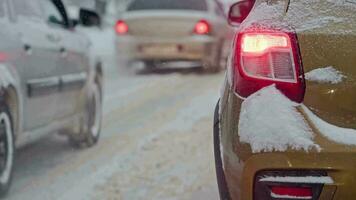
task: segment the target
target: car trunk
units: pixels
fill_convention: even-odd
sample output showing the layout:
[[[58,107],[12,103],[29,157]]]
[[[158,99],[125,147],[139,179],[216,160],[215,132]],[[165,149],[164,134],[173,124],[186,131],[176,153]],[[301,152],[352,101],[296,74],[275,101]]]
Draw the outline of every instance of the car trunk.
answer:
[[[144,11],[128,13],[124,18],[125,22],[128,24],[129,30],[129,34],[132,36],[152,38],[167,39],[175,39],[184,37],[189,36],[193,34],[195,24],[200,20],[204,18],[204,12],[192,11],[189,12],[185,11],[160,11],[154,10],[152,11]]]
[[[324,120],[335,125],[348,128],[356,128],[356,30],[356,1],[352,3],[345,1],[325,1],[323,0],[306,2],[298,0],[291,0],[289,16],[298,16],[297,19],[291,19],[295,21],[294,27],[297,33],[304,70],[307,73],[313,70],[330,66],[339,71],[344,77],[341,81],[337,81],[333,83],[314,80],[307,80],[307,84],[304,104],[317,115]],[[300,13],[304,9],[309,9],[308,12]],[[315,74],[318,76],[323,74]]]

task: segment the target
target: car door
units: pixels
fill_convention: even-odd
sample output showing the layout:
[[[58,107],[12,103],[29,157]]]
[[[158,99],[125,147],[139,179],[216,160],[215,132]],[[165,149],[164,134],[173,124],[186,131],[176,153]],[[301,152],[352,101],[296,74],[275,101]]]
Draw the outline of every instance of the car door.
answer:
[[[57,94],[59,90],[60,80],[56,73],[56,64],[59,53],[59,47],[58,43],[60,39],[56,33],[50,29],[47,23],[43,19],[43,17],[38,0],[12,0],[14,9],[17,17],[17,29],[21,37],[21,39],[28,61],[24,70],[24,78],[26,97],[24,100],[24,129],[29,130],[49,124],[53,119],[56,110]]]
[[[85,46],[87,40],[80,35],[73,29],[68,26],[69,23],[66,19],[66,11],[61,1],[40,0],[43,8],[45,11],[47,18],[51,18],[61,16],[67,26],[52,27],[55,32],[59,35],[61,39],[59,43],[60,47],[60,55],[57,64],[56,72],[61,79],[61,89],[58,102],[57,103],[57,108],[61,108],[56,111],[56,118],[61,118],[70,116],[76,114],[80,104],[81,98],[79,98],[85,85],[88,71],[86,60],[84,56],[85,51],[89,50]]]

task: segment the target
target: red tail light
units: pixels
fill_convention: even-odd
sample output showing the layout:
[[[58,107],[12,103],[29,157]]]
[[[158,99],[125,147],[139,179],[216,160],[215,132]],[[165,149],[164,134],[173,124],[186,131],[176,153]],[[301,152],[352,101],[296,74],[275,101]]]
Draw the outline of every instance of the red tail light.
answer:
[[[118,35],[124,35],[128,33],[129,28],[127,24],[122,20],[118,20],[115,26],[115,30]]]
[[[303,71],[299,53],[299,49],[296,36],[294,33],[286,33],[278,31],[256,30],[239,33],[236,44],[236,53],[234,59],[234,84],[236,92],[243,97],[247,97],[260,89],[269,85],[274,84],[287,96],[292,100],[300,103],[304,97],[305,87]]]
[[[195,25],[194,32],[195,34],[202,35],[209,34],[210,32],[211,27],[210,26],[209,22],[205,20],[201,20]]]
[[[304,170],[292,171],[261,171],[256,174],[254,181],[254,200],[291,200],[295,199],[314,200],[318,200],[325,184],[329,184],[333,182],[331,178],[327,174],[325,171]]]
[[[274,198],[293,199],[313,199],[313,195],[312,188],[308,187],[297,187],[279,186],[272,186],[271,189],[271,197]]]

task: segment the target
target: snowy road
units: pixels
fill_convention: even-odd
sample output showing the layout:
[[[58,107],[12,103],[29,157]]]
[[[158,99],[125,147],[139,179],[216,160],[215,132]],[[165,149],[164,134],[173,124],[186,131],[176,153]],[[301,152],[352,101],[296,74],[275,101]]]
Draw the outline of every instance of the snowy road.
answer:
[[[164,73],[137,74],[117,71],[112,62],[108,62],[106,67],[105,98],[102,136],[98,145],[90,149],[77,150],[70,147],[64,137],[54,134],[48,136],[19,150],[17,154],[15,173],[12,187],[7,199],[13,200],[34,199],[38,200],[47,199],[102,199],[149,200],[192,199],[213,200],[218,199],[215,177],[212,144],[212,124],[213,110],[219,95],[219,90],[223,77],[222,73],[217,75],[172,72]]]

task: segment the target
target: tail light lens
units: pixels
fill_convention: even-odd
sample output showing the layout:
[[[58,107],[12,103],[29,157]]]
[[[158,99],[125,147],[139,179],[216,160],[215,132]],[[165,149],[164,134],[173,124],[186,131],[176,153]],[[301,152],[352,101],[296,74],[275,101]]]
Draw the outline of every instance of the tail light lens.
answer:
[[[257,173],[255,177],[254,188],[254,200],[277,200],[281,199],[285,200],[294,199],[318,200],[324,185],[328,183],[327,178],[331,178],[327,176],[327,173],[323,171],[305,170],[299,171],[262,171]]]
[[[311,200],[313,197],[312,187],[304,187],[286,186],[272,186],[271,189],[271,197],[273,198],[284,199],[282,198],[299,199],[309,199]]]
[[[236,45],[236,53],[234,59],[234,71],[235,89],[238,94],[244,97],[246,97],[252,94],[262,88],[269,85],[274,84],[287,96],[292,100],[300,103],[304,99],[305,84],[297,39],[295,33],[286,33],[278,31],[262,30],[254,30],[252,31],[243,32],[238,34]]]
[[[211,28],[209,22],[205,20],[201,20],[198,22],[197,23],[194,28],[194,33],[200,35],[204,35],[209,34],[211,30],[210,30]]]
[[[128,33],[129,29],[129,28],[125,21],[121,20],[118,20],[115,26],[115,30],[118,35],[124,35]]]

